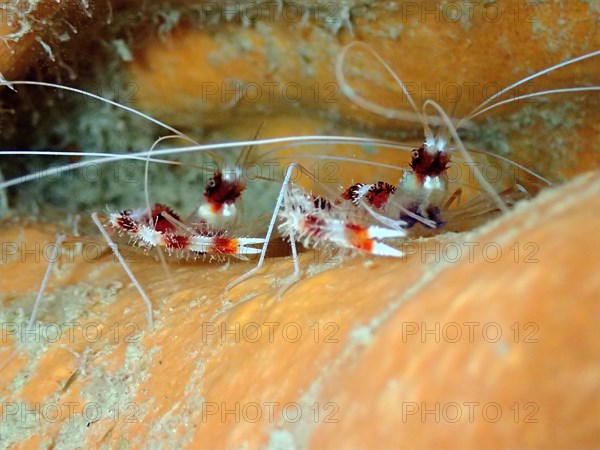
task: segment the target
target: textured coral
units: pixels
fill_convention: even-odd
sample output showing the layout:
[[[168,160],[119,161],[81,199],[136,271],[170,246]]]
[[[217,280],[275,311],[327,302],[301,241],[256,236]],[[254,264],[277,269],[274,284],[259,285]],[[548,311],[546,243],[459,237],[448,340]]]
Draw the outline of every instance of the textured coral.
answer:
[[[308,251],[299,260],[306,276],[278,299],[276,294],[294,270],[289,257],[269,257],[261,274],[224,293],[224,286],[253,267],[252,262],[222,263],[171,261],[166,272],[156,259],[123,247],[126,259],[154,304],[156,327],[148,330],[144,303],[106,247],[92,239],[69,240],[48,285],[35,333],[23,333],[57,233],[66,227],[31,221],[16,215],[1,224],[1,360],[17,349],[16,357],[0,373],[0,442],[7,447],[267,448],[596,448],[600,443],[598,307],[600,299],[600,175],[597,170],[600,145],[598,95],[556,96],[555,101],[505,107],[466,133],[470,143],[537,165],[543,175],[570,179],[477,229],[406,242],[404,259],[351,257]],[[423,136],[415,124],[385,119],[361,109],[342,96],[334,74],[334,61],[341,47],[355,36],[371,44],[403,79],[420,90],[431,85],[443,101],[444,88],[476,81],[504,86],[532,72],[600,46],[596,3],[580,1],[529,4],[512,0],[478,5],[469,19],[470,2],[336,2],[335,21],[327,22],[303,2],[307,21],[265,20],[250,26],[214,14],[206,24],[191,19],[194,8],[184,1],[173,5],[113,3],[112,26],[96,17],[109,17],[104,4],[30,2],[29,25],[12,24],[12,53],[0,44],[0,72],[10,78],[25,76],[32,67],[47,65],[51,54],[72,65],[94,37],[105,33],[121,62],[107,61],[106,70],[119,66],[121,81],[134,83],[136,106],[186,131],[210,128],[223,139],[246,138],[267,118],[263,136],[366,130],[373,134]],[[57,130],[72,130],[82,122],[97,124],[94,130],[58,136],[85,150],[91,137],[126,131],[135,142],[153,141],[107,108],[102,114],[90,102],[59,117],[40,117],[61,125],[52,130],[28,128],[4,113],[3,136],[37,134],[53,142]],[[373,58],[349,54],[347,76],[356,92],[386,107],[407,107],[398,88]],[[228,102],[218,95],[202,98],[206,86],[222,86],[232,82],[298,84],[303,95],[292,103],[279,91],[273,100]],[[535,84],[536,91],[557,87],[600,84],[598,59],[573,66]],[[62,189],[65,206],[74,197],[81,212],[105,207],[92,204],[97,192],[74,184]],[[177,171],[156,184],[164,196],[194,193]],[[376,181],[369,166],[341,166],[339,183]],[[462,117],[486,94],[479,90],[461,100],[452,114]],[[39,107],[36,97],[21,103],[3,92],[0,98],[16,110]],[[67,43],[60,44],[65,19],[86,32],[72,33]],[[380,153],[377,160],[398,163],[394,153]],[[57,63],[41,71],[52,79]],[[324,102],[333,86],[336,102]],[[349,150],[338,146],[326,151],[343,154]],[[422,8],[435,12],[421,20]],[[100,187],[100,192],[132,186]],[[356,154],[372,158],[367,148]],[[492,20],[498,7],[504,16]]]

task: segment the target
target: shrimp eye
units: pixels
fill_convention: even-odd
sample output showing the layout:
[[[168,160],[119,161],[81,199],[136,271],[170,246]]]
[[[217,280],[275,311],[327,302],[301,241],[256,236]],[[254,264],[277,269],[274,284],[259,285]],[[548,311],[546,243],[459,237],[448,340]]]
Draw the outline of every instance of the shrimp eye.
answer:
[[[414,149],[411,154],[413,159],[415,159],[419,157],[419,153],[418,149]]]
[[[210,188],[214,188],[216,186],[216,182],[215,182],[214,178],[210,178],[207,184],[207,187]]]

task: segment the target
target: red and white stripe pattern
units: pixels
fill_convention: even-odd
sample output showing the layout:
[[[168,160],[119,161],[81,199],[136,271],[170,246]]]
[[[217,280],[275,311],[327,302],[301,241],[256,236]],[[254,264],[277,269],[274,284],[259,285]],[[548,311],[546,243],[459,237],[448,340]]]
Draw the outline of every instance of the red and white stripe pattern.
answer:
[[[278,227],[284,236],[291,237],[300,242],[306,247],[314,247],[324,242],[330,242],[342,247],[382,256],[402,257],[403,253],[399,250],[380,241],[390,238],[402,238],[407,235],[403,229],[393,229],[372,225],[363,225],[352,219],[352,210],[340,204],[333,204],[328,200],[308,194],[298,186],[293,185],[289,190],[279,215],[282,222]]]
[[[264,244],[264,238],[234,238],[226,236],[224,232],[211,230],[205,223],[191,224],[185,224],[185,230],[173,222],[181,220],[169,207],[155,203],[149,214],[146,208],[113,213],[109,214],[109,222],[114,229],[121,234],[129,236],[138,246],[146,248],[163,247],[169,254],[176,253],[192,252],[211,255],[229,255],[237,257],[260,253],[262,249],[253,247],[249,245]],[[165,217],[164,213],[176,220],[174,221]]]

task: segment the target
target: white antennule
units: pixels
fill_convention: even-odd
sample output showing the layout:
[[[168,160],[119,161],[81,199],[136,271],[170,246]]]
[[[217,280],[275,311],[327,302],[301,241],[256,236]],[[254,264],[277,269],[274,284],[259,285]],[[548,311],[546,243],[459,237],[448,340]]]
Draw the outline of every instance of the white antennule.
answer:
[[[537,97],[554,95],[564,93],[592,92],[596,91],[600,91],[600,86],[590,86],[588,87],[578,87],[557,89],[549,90],[526,94],[512,98],[500,101],[477,111],[469,116],[471,119],[503,105],[518,101]]]
[[[288,147],[324,144],[345,144],[358,146],[367,145],[373,145],[405,151],[410,148],[405,145],[391,140],[359,137],[339,136],[311,135],[307,136],[298,136],[264,139],[259,139],[255,141],[239,141],[162,149],[156,149],[152,151],[145,150],[134,153],[122,154],[91,152],[24,151],[9,150],[1,152],[3,156],[16,155],[26,156],[30,155],[49,156],[93,156],[95,159],[73,163],[62,166],[47,169],[34,173],[11,179],[0,183],[0,190],[13,186],[69,171],[83,168],[92,165],[99,165],[124,160],[138,160],[145,161],[150,155],[154,155],[150,162],[166,164],[180,165],[180,162],[156,159],[156,156],[169,156],[197,152],[206,152],[219,151],[253,144],[258,145],[283,144],[280,149]]]
[[[48,87],[71,92],[92,98],[116,107],[132,113],[141,117],[179,136],[197,144],[199,144],[180,131],[162,122],[155,118],[140,111],[117,102],[110,100],[98,95],[76,88],[53,83],[37,81],[29,81],[18,80],[14,81],[0,81],[0,86],[5,86],[14,89],[13,86],[17,85],[31,85]]]
[[[449,118],[439,104],[432,100],[427,100],[424,104],[423,108],[424,112],[428,106],[433,107],[443,119],[450,132],[453,139],[461,155],[473,168],[475,177],[484,190],[485,190],[496,203],[501,211],[508,212],[508,208],[497,193],[481,173],[459,137],[456,129]]]
[[[113,241],[98,218],[98,214],[94,212],[91,216],[94,223],[104,238],[109,247],[136,288],[137,289],[145,304],[147,312],[147,318],[150,329],[154,329],[154,320],[153,316],[152,303],[120,253],[117,246]]]
[[[360,41],[355,41],[346,45],[341,51],[339,56],[336,61],[335,73],[342,90],[347,97],[356,104],[366,110],[387,118],[391,118],[411,122],[419,122],[422,126],[426,144],[432,147],[435,143],[435,136],[429,125],[440,126],[445,123],[441,117],[435,116],[428,116],[420,111],[405,84],[384,59],[369,45]],[[344,73],[344,65],[347,53],[352,47],[360,46],[371,53],[390,75],[400,87],[410,104],[414,112],[385,107],[371,101],[359,95],[350,85],[346,79]],[[469,119],[454,119],[449,119],[458,127],[459,122],[464,125]]]
[[[336,65],[335,69],[336,77],[344,93],[348,98],[359,106],[367,110],[384,117],[414,122],[419,122],[423,127],[426,138],[428,141],[433,138],[433,134],[426,119],[419,110],[404,83],[400,78],[374,49],[365,43],[359,41],[355,41],[346,45],[341,51],[339,56],[336,61]],[[406,96],[415,113],[384,107],[368,100],[355,92],[347,81],[344,74],[344,65],[348,51],[357,46],[361,46],[370,52],[394,79]]]
[[[67,237],[63,234],[58,234],[54,244],[48,265],[36,297],[35,302],[26,327],[27,330],[32,330],[37,317],[37,313],[47,285],[51,273],[55,265],[59,258],[62,244]],[[0,362],[0,374],[6,366],[11,362],[20,350],[17,348],[5,359]]]
[[[516,82],[501,90],[483,102],[472,110],[457,126],[459,129],[463,122],[471,119],[482,113],[484,108],[498,98],[515,88],[527,82],[567,66],[578,62],[598,56],[600,56],[600,49],[592,52],[573,58],[542,70],[535,73]],[[509,101],[504,101],[484,110],[487,111],[497,106],[515,101],[535,96],[545,95],[553,93],[557,93],[562,90],[556,90],[552,91],[547,91],[544,93],[534,93],[522,96],[517,99],[513,99]],[[582,90],[586,90],[588,88],[581,88]],[[580,88],[572,88],[576,90]],[[589,90],[597,90],[593,88]]]

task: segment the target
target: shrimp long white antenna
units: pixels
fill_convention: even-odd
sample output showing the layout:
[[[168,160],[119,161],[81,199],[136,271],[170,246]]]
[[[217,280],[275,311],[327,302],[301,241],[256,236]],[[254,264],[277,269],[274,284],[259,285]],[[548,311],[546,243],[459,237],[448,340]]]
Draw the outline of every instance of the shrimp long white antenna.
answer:
[[[414,146],[408,146],[395,141],[370,137],[311,135],[299,135],[301,136],[282,137],[251,141],[234,141],[226,143],[198,145],[157,150],[152,153],[156,155],[168,155],[182,153],[209,151],[213,149],[222,149],[247,146],[251,144],[261,145],[282,143],[286,144],[268,151],[264,155],[290,147],[324,144],[323,145],[347,144],[359,146],[366,145],[372,145],[406,151],[412,151]],[[103,157],[122,157],[122,159],[133,159],[145,161],[148,156],[148,150],[144,150],[127,154],[117,153],[44,150],[0,150],[0,156],[62,156],[101,157],[97,162],[102,161]],[[174,161],[150,159],[151,161],[166,164],[182,164]]]
[[[476,153],[483,154],[490,157],[496,158],[508,163],[521,170],[536,178],[550,186],[555,184],[549,180],[536,172],[512,160],[511,159],[495,153],[482,150],[474,149],[467,150],[472,153]]]
[[[26,328],[28,331],[32,329],[34,323],[37,317],[37,312],[46,288],[50,275],[59,256],[59,250],[66,237],[67,236],[61,233],[57,237],[53,247],[49,262],[40,287],[37,294],[32,311],[29,318]],[[0,363],[0,372],[12,361],[18,352],[16,348],[7,358]]]
[[[481,173],[459,137],[456,129],[442,107],[433,100],[427,100],[423,106],[424,113],[426,113],[426,109],[429,105],[433,107],[444,121],[463,159],[472,166],[475,177],[481,186],[491,197],[496,203],[502,212],[508,212],[508,208],[497,193]]]
[[[500,106],[514,102],[530,98],[566,93],[589,92],[600,91],[600,86],[590,86],[586,87],[581,87],[565,88],[549,90],[526,94],[509,99],[504,100],[493,104],[485,108],[480,110],[469,117],[471,119],[476,117]]]
[[[150,329],[154,329],[154,324],[152,307],[152,303],[135,277],[119,251],[117,246],[111,238],[100,221],[97,214],[94,212],[91,216],[94,223],[99,230],[106,241],[109,247],[136,288],[145,303],[147,311],[147,318]]]
[[[148,211],[151,211],[149,197],[149,189],[148,185],[149,173],[149,162],[164,162],[173,163],[172,161],[160,160],[151,159],[151,155],[155,148],[160,142],[171,139],[183,139],[187,140],[193,144],[196,144],[196,142],[190,138],[184,137],[177,135],[170,135],[161,137],[156,140],[148,151],[145,159],[144,182],[144,186],[145,198],[146,204]],[[207,151],[211,157],[211,158],[215,159],[217,157],[209,151]],[[179,162],[175,165],[182,165],[184,164]],[[222,163],[221,159],[218,161]],[[115,155],[114,153],[109,155]]]
[[[94,152],[35,151],[2,151],[0,155],[76,156],[96,157],[95,159],[73,163],[63,166],[48,169],[9,180],[0,183],[0,189],[2,189],[30,181],[72,170],[83,168],[89,165],[103,164],[123,160],[137,160],[162,164],[177,165],[182,165],[182,162],[149,157],[153,154],[174,155],[197,151],[208,151],[212,149],[219,149],[236,147],[253,144],[288,143],[261,155],[272,154],[276,150],[280,150],[290,147],[295,147],[316,144],[347,144],[360,146],[366,144],[405,151],[412,150],[415,146],[406,146],[393,141],[370,138],[339,136],[297,136],[293,137],[275,138],[253,141],[246,141],[196,146],[144,151],[133,153],[121,154]],[[344,161],[351,163],[370,165],[387,169],[407,171],[402,167],[371,161],[332,155],[293,154],[274,158],[275,159],[293,158],[326,159]],[[481,153],[504,161],[524,171],[546,183],[552,186],[552,182],[533,171],[528,169],[512,160],[493,153],[472,149],[473,153]],[[146,205],[149,209],[150,204],[148,196],[146,196]],[[166,136],[161,141],[170,137]]]
[[[184,139],[188,141],[193,144],[198,145],[197,142],[190,138],[184,136],[176,135],[170,135],[161,137],[156,140],[148,151],[146,158],[144,174],[144,188],[146,205],[149,211],[151,211],[149,197],[148,179],[149,173],[149,164],[152,160],[151,155],[155,148],[160,142],[171,139]],[[207,151],[209,155],[213,160],[217,159],[221,164],[223,161],[211,152]]]
[[[280,190],[265,238],[258,262],[256,267],[229,283],[225,288],[224,292],[226,293],[241,282],[251,277],[262,268],[271,236],[274,230],[275,223],[277,219],[279,211],[282,205],[294,169],[298,167],[297,163],[292,163],[288,168],[285,175],[282,187]],[[294,263],[296,269],[296,256],[296,254]]]
[[[155,147],[161,142],[165,140],[172,139],[178,139],[183,137],[177,135],[167,135],[169,136],[164,136],[156,140],[151,147],[148,153],[145,164],[144,177],[144,191],[146,206],[148,213],[149,218],[152,214],[152,209],[150,203],[148,182],[149,178],[149,165],[151,158],[151,154]],[[156,250],[157,254],[164,272],[167,277],[167,279],[172,280],[171,273],[168,266],[162,247],[158,246],[157,245]]]
[[[46,287],[50,274],[58,258],[59,252],[60,247],[66,238],[65,234],[59,234],[55,242],[48,265],[46,272],[44,276],[38,293],[36,298],[32,312],[27,325],[27,329],[31,329],[35,320],[37,315],[37,311]]]
[[[151,155],[156,146],[161,142],[165,140],[172,139],[181,138],[177,135],[167,135],[169,136],[164,136],[156,140],[151,147],[148,152],[145,163],[144,178],[144,192],[146,205],[148,213],[150,215],[152,210],[151,208],[149,196],[149,164],[151,159]]]
[[[405,221],[397,219],[393,219],[377,212],[361,198],[360,204],[372,217],[384,225],[395,230],[403,230],[407,224]],[[436,228],[436,224],[434,220],[427,219],[419,215],[414,213],[403,206],[399,203],[392,200],[391,199],[390,204],[398,208],[400,212],[408,216],[430,228]]]
[[[285,143],[296,146],[326,144],[346,144],[360,146],[366,144],[379,146],[385,148],[393,148],[405,150],[406,146],[400,145],[396,142],[389,140],[370,138],[338,136],[310,135],[312,136],[298,136],[263,139],[252,141],[241,141],[163,149],[158,149],[151,152],[146,150],[134,153],[122,154],[87,153],[77,152],[48,152],[47,156],[58,155],[74,156],[85,155],[101,156],[96,159],[78,162],[58,167],[47,169],[34,173],[11,179],[0,183],[0,189],[6,188],[45,177],[59,174],[66,171],[79,169],[90,165],[101,164],[131,159],[145,161],[149,153],[158,156],[176,155],[193,152],[208,152],[212,150],[219,150],[249,145],[264,145]],[[46,155],[46,152],[11,151],[1,151],[0,155],[27,155],[31,154]],[[151,161],[172,164],[181,164],[176,162],[169,162],[154,159]]]
[[[82,157],[99,157],[98,161],[102,161],[105,157],[125,157],[122,159],[146,161],[148,152],[144,151],[141,156],[136,153],[129,153],[125,154],[121,153],[99,152],[64,151],[46,150],[0,150],[0,156],[59,156]],[[150,158],[150,161],[165,164],[181,165],[182,163],[175,161]]]
[[[293,155],[288,155],[276,157],[271,158],[274,160],[283,159],[319,159],[331,161],[344,161],[344,162],[360,164],[389,169],[405,172],[410,169],[389,164],[381,163],[367,160],[331,155],[321,155],[299,154],[291,154]]]
[[[100,153],[95,153],[94,156],[101,155],[97,159],[72,163],[57,167],[46,169],[36,172],[11,179],[0,183],[0,189],[3,189],[43,178],[60,174],[67,171],[80,169],[92,165],[98,165],[125,160],[134,160],[147,161],[144,155],[148,152],[143,152],[141,156],[129,154],[118,154],[110,153],[106,154]],[[47,155],[45,152],[39,152],[9,151],[7,152],[0,152],[0,156],[5,155],[20,155],[35,154],[43,156],[50,156],[62,153],[66,156],[76,156],[80,154],[89,156],[91,153],[83,152],[53,152]],[[163,164],[182,165],[182,163],[177,161],[171,161],[151,158],[151,161]]]
[[[433,134],[425,117],[419,110],[404,83],[378,53],[368,45],[359,41],[355,41],[346,45],[341,51],[339,56],[336,61],[335,73],[342,90],[349,99],[364,109],[388,118],[394,118],[407,121],[418,121],[423,127],[425,136],[427,141],[433,138]],[[387,108],[370,101],[359,95],[351,88],[344,75],[343,70],[347,52],[352,48],[359,45],[363,47],[371,53],[394,79],[400,87],[407,98],[414,111],[414,114],[408,111],[397,110],[392,108]]]
[[[372,142],[364,144],[373,144],[377,146],[396,149],[397,150],[412,152],[416,146],[413,145],[404,145],[399,142],[394,143],[394,145],[384,145],[379,143],[373,138],[366,138],[372,140]],[[289,148],[300,146],[305,146],[307,143],[301,142],[296,143],[288,144],[276,147],[265,152],[259,156],[263,159],[270,155],[278,152],[284,149]],[[316,142],[313,144],[336,144],[333,142]],[[356,143],[356,145],[361,145],[363,144]]]
[[[520,80],[499,91],[476,107],[462,120],[458,123],[457,128],[465,121],[469,120],[474,117],[481,110],[498,98],[513,89],[521,85],[546,74],[567,66],[593,57],[600,56],[600,50],[597,50],[562,62],[542,70]]]
[[[74,93],[92,98],[132,113],[176,134],[193,142],[198,144],[182,132],[138,110],[89,92],[80,89],[53,83],[38,81],[25,81],[20,80],[16,81],[4,81],[0,82],[0,86],[4,86],[11,87],[15,85],[32,85],[49,87]]]

